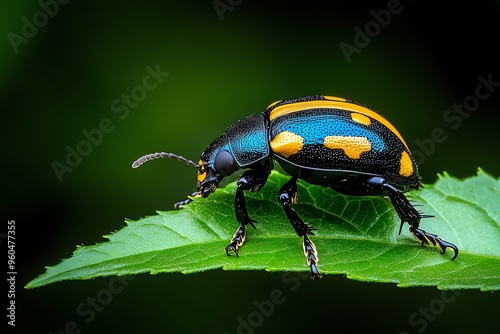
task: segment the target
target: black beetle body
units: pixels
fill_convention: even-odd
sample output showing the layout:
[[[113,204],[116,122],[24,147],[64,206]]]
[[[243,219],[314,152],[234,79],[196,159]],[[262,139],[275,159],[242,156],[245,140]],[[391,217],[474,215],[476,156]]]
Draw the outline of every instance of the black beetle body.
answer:
[[[297,198],[297,180],[301,179],[309,183],[329,187],[342,194],[361,196],[387,195],[401,219],[400,232],[404,222],[408,222],[412,234],[421,245],[430,244],[439,247],[443,255],[447,247],[454,250],[453,260],[459,254],[456,246],[419,228],[420,219],[426,217],[413,207],[403,193],[420,187],[417,166],[405,141],[396,129],[385,119],[377,113],[355,102],[332,96],[309,96],[291,100],[277,101],[260,113],[249,116],[233,124],[219,137],[210,144],[203,153],[198,164],[170,153],[158,153],[145,156],[135,162],[132,167],[137,167],[146,161],[161,157],[175,158],[196,167],[198,171],[196,197],[207,197],[216,189],[223,178],[243,169],[243,173],[238,180],[235,201],[236,219],[240,224],[225,251],[228,256],[232,250],[238,257],[238,250],[246,238],[246,225],[255,227],[247,212],[243,190],[258,191],[264,186],[276,160],[292,178],[279,190],[278,199],[298,236],[303,238],[303,250],[313,278],[321,277],[317,268],[318,258],[316,247],[309,237],[315,229],[300,218],[292,208]],[[175,204],[176,209],[189,203],[190,198]]]

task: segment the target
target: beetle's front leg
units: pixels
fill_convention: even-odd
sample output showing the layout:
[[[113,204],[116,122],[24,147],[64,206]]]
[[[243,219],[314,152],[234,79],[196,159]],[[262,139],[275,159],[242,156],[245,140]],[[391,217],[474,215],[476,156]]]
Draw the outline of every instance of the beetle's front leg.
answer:
[[[308,235],[315,235],[312,231],[316,229],[302,220],[296,213],[291,206],[297,201],[297,178],[293,178],[283,185],[278,195],[279,201],[283,207],[286,215],[299,237],[303,237],[303,248],[307,263],[310,268],[311,278],[313,279],[322,277],[317,268],[317,265],[319,260],[316,248],[313,242],[309,239]]]
[[[236,218],[240,225],[233,236],[229,245],[225,249],[226,254],[229,255],[231,250],[239,257],[238,248],[244,243],[246,236],[246,226],[251,225],[254,229],[255,227],[254,223],[257,222],[249,217],[247,209],[243,191],[246,190],[254,192],[259,191],[265,184],[269,175],[269,170],[261,170],[247,169],[242,175],[237,182],[237,190],[235,198],[235,210]]]
[[[174,203],[174,208],[176,209],[180,209],[184,206],[192,202],[193,200],[189,197],[184,200]],[[197,192],[193,192],[191,195],[191,197],[201,197],[201,194],[198,190]]]

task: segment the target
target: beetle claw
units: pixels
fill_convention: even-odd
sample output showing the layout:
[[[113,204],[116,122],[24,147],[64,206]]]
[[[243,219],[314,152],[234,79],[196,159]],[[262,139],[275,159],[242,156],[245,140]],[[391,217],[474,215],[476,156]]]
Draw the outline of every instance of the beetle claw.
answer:
[[[225,247],[225,251],[226,255],[230,256],[230,252],[233,251],[237,257],[239,257],[238,248],[244,243],[246,236],[246,230],[245,225],[240,225],[233,236],[229,245]]]
[[[231,256],[230,252],[233,251],[238,258],[239,256],[238,247],[236,243],[237,242],[233,242],[225,248],[225,252],[227,256]]]
[[[457,247],[453,244],[442,239],[438,236],[434,234],[428,233],[420,228],[410,227],[410,231],[414,237],[422,246],[431,244],[439,248],[441,254],[445,254],[447,248],[451,248],[454,252],[454,256],[450,259],[453,260],[457,257],[459,252]]]

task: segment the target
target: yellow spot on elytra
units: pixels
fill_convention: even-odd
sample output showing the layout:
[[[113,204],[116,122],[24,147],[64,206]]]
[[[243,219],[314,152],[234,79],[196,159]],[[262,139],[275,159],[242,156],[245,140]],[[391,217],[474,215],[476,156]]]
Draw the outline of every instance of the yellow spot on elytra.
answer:
[[[370,142],[366,137],[344,136],[326,136],[323,142],[324,146],[330,149],[342,149],[347,157],[354,159],[359,159],[362,153],[367,152],[371,150],[371,146]]]
[[[413,165],[409,155],[406,151],[403,151],[401,155],[400,164],[400,168],[399,175],[407,177],[412,175],[414,171],[413,169]]]
[[[298,153],[303,147],[303,143],[304,141],[302,137],[292,132],[285,131],[280,133],[276,136],[270,141],[270,145],[273,152],[277,154],[286,158]]]
[[[366,116],[359,113],[351,113],[351,117],[353,121],[366,125],[370,125],[371,123],[371,122],[370,118]]]

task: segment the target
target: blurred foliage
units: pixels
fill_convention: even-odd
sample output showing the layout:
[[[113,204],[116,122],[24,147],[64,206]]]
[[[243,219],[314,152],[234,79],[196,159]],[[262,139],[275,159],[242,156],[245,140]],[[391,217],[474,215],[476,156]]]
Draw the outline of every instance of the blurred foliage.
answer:
[[[495,2],[430,6],[418,1],[399,3],[402,8],[348,63],[338,45],[343,42],[353,44],[357,26],[362,30],[375,19],[372,13],[387,9],[388,2],[257,2],[242,1],[219,17],[212,1],[78,2],[56,5],[54,0],[4,2],[0,7],[3,42],[0,47],[0,93],[4,141],[2,163],[5,188],[1,198],[8,218],[17,221],[21,286],[44,270],[43,266],[69,256],[75,244],[95,242],[97,236],[119,229],[124,218],[136,219],[168,208],[195,188],[195,170],[173,161],[156,162],[146,169],[132,170],[129,165],[140,155],[160,150],[170,151],[195,160],[206,146],[235,120],[260,111],[275,100],[313,94],[326,94],[351,98],[378,110],[397,127],[413,150],[418,149],[414,141],[429,138],[435,128],[442,128],[447,137],[419,166],[425,183],[433,183],[437,173],[445,170],[458,177],[471,176],[479,165],[495,176],[500,175],[500,161],[496,155],[499,138],[499,92],[494,92],[455,130],[442,120],[444,112],[475,93],[480,75],[500,81],[499,52],[494,42],[500,30],[499,9]],[[68,283],[42,291],[19,293],[19,323],[31,330],[59,332],[70,319],[77,322],[80,328],[92,332],[116,330],[114,318],[121,317],[126,332],[139,325],[144,330],[157,330],[158,318],[163,329],[185,330],[235,331],[238,316],[246,317],[254,307],[251,301],[264,298],[281,282],[279,274],[214,272],[195,276],[169,275],[136,278],[128,287],[88,323],[74,311],[78,305],[107,285],[107,281]],[[377,329],[389,331],[420,329],[409,323],[408,316],[440,295],[437,290],[404,291],[385,286],[348,282],[340,276],[316,282],[303,282],[299,292],[288,292],[286,302],[259,327],[260,331],[303,329],[310,331],[322,328],[336,314],[337,327],[351,328],[343,332]],[[426,322],[431,330],[476,329],[475,322],[493,318],[491,304],[499,298],[465,292],[434,321]],[[65,163],[67,146],[74,149],[86,138],[81,131],[95,129],[107,117],[114,127],[59,183],[52,163]],[[123,118],[112,110],[112,103],[142,86],[148,67],[157,67],[170,74]],[[26,21],[41,20],[47,2],[58,9],[16,53],[8,37],[10,32],[21,36]],[[314,323],[301,323],[305,298],[316,303],[309,308],[316,316]],[[390,304],[383,312],[375,302],[383,297]],[[185,321],[183,307],[191,309],[186,316],[199,318],[195,323]],[[468,325],[456,314],[469,316]]]

